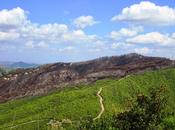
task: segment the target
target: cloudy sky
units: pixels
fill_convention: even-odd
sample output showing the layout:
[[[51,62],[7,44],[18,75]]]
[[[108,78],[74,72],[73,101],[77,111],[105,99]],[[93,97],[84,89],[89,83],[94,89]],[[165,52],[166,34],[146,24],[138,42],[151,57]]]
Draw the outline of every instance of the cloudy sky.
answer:
[[[0,7],[0,61],[20,61],[36,63],[41,63],[78,61],[91,59],[103,56],[119,55],[134,52],[145,55],[166,57],[170,58],[175,57],[175,0],[152,0],[148,1],[132,0],[1,0]]]

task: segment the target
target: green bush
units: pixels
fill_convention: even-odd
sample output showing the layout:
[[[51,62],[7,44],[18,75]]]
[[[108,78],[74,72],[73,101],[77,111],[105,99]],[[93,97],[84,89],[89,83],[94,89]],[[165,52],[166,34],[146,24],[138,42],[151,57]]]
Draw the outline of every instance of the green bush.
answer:
[[[162,124],[164,128],[164,130],[174,130],[175,128],[175,118],[173,114],[172,117],[171,115],[168,119],[167,117]]]
[[[87,117],[80,119],[80,121],[77,126],[78,126],[76,130],[116,130],[118,129],[112,126],[113,122],[113,121],[112,117],[109,116],[100,118],[100,119],[94,121],[92,116],[87,116]]]
[[[161,87],[157,89],[153,89],[150,93],[150,96],[147,96],[143,94],[138,94],[136,102],[130,110],[116,115],[114,115],[114,126],[122,130],[141,130],[158,129],[159,126],[167,116],[169,114],[166,112],[167,98],[165,91],[165,87]]]

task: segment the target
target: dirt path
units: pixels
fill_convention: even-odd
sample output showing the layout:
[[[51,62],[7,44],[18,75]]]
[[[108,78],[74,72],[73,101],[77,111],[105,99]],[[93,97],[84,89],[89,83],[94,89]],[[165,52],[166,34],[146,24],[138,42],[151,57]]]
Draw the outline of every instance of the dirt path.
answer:
[[[118,81],[120,81],[125,79],[129,77],[130,77],[130,75],[126,75],[125,77],[119,79]]]
[[[100,118],[103,113],[105,109],[104,108],[103,99],[101,95],[100,96],[102,89],[101,87],[100,89],[97,93],[97,97],[98,96],[100,100],[99,99],[100,102],[101,110],[97,117],[96,117],[92,120],[96,120]]]

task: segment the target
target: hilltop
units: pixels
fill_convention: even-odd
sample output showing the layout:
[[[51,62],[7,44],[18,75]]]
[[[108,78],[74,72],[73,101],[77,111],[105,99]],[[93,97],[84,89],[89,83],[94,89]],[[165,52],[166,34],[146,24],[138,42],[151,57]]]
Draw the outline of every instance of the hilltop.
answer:
[[[111,77],[120,78],[132,74],[142,73],[149,70],[156,70],[162,68],[172,67],[174,63],[170,60],[165,58],[153,57],[149,57],[140,55],[138,54],[132,53],[125,55],[119,56],[105,57],[83,62],[67,63],[58,63],[43,65],[35,68],[23,69],[18,69],[4,76],[0,77],[0,102],[6,101],[12,99],[19,98],[27,96],[34,96],[43,94],[47,94],[49,92],[57,89],[61,89],[66,86],[81,84],[88,84],[97,81],[97,80]]]

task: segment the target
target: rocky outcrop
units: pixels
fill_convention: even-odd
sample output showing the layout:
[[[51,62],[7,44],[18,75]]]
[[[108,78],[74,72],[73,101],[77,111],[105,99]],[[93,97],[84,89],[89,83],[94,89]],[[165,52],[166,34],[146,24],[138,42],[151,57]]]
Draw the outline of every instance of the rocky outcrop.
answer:
[[[84,62],[68,63],[59,63],[51,64],[40,66],[36,68],[26,69],[19,69],[7,75],[0,77],[0,102],[6,101],[11,99],[24,97],[29,96],[45,94],[53,90],[62,88],[63,87],[83,83],[91,83],[99,79],[110,77],[114,77],[118,78],[123,77],[129,74],[138,73],[142,73],[149,70],[154,70],[162,68],[171,67],[173,66],[173,62],[171,60],[164,58],[152,57],[148,57],[136,54],[128,54],[128,55],[105,57],[89,61]]]

